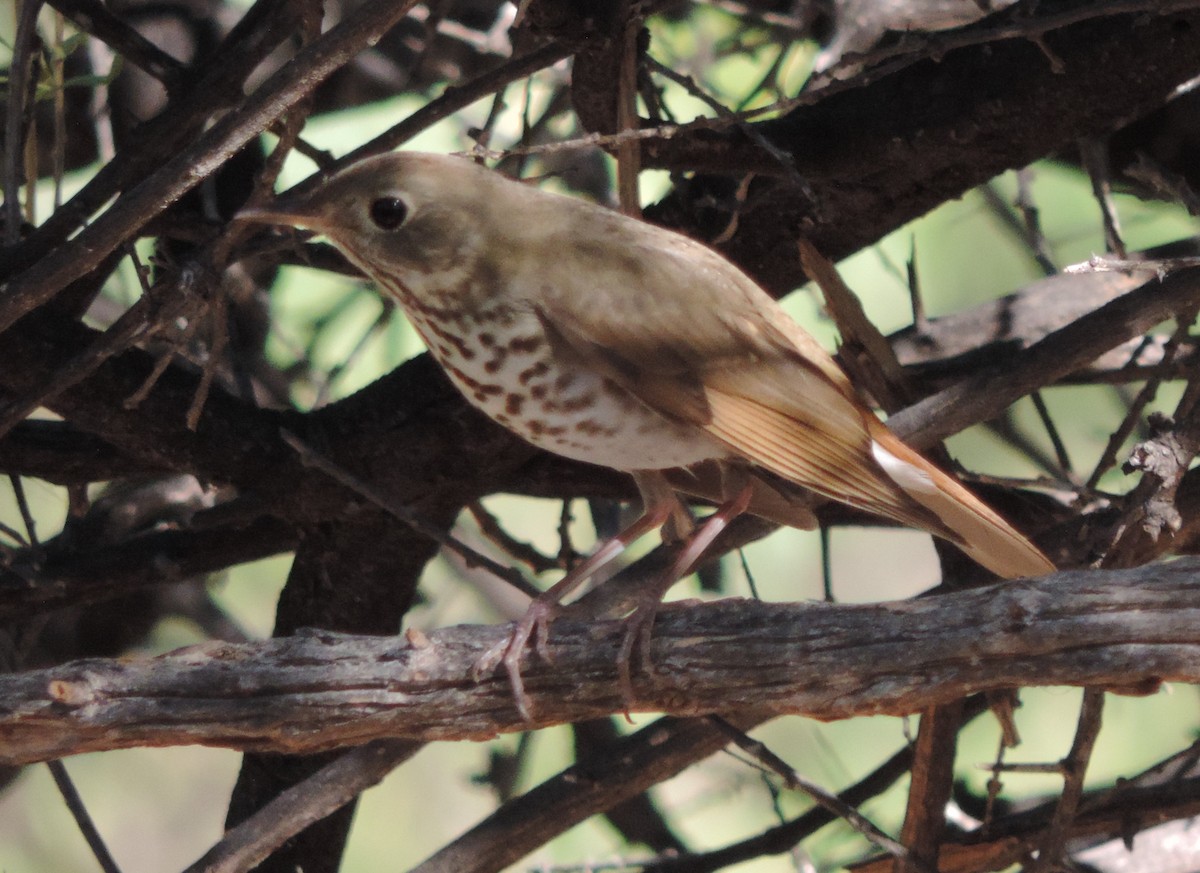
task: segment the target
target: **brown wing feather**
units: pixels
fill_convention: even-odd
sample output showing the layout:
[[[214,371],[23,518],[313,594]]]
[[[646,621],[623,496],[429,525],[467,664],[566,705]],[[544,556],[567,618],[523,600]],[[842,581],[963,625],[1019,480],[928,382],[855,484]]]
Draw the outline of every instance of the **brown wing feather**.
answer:
[[[953,539],[953,534],[935,515],[916,503],[879,468],[870,455],[871,442],[863,424],[859,424],[856,433],[847,433],[844,427],[836,431],[785,413],[751,398],[726,393],[711,387],[707,394],[712,415],[703,428],[739,455],[786,479],[824,496]]]

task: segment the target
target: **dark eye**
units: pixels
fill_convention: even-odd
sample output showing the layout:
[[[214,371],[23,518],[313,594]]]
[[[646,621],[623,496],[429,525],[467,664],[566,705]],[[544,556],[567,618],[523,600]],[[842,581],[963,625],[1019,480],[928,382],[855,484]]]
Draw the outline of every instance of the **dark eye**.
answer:
[[[401,226],[407,217],[408,211],[406,204],[399,197],[382,197],[373,201],[370,206],[370,217],[377,227],[383,230],[393,230]]]

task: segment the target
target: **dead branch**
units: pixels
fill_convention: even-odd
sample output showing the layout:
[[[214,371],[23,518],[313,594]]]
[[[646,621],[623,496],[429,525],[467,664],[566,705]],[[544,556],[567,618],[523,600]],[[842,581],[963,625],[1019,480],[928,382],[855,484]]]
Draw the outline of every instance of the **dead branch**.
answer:
[[[1026,686],[1068,685],[1150,691],[1161,681],[1200,682],[1200,649],[1193,630],[1200,617],[1200,596],[1194,583],[1200,561],[1188,559],[1129,571],[1076,571],[924,599],[876,605],[774,604],[740,600],[665,608],[657,623],[651,655],[655,670],[633,677],[640,711],[690,715],[747,710],[833,719],[870,714],[904,714],[980,691]],[[472,665],[507,631],[504,627],[459,627],[401,638],[355,637],[315,631],[248,645],[204,644],[145,661],[92,660],[0,679],[0,762],[22,763],[89,751],[145,745],[208,744],[260,751],[306,753],[396,736],[427,740],[474,739],[621,712],[614,660],[624,632],[620,622],[581,624],[564,619],[555,624],[550,643],[553,665],[531,659],[524,676],[535,705],[534,724],[519,720],[504,676],[471,680]]]

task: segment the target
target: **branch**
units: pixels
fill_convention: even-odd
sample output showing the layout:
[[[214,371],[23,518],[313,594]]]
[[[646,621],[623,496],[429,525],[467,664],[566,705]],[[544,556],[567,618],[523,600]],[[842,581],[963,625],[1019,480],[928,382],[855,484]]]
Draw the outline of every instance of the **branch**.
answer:
[[[654,673],[634,676],[637,710],[696,716],[744,709],[831,719],[870,714],[905,714],[986,689],[1054,685],[1110,686],[1142,693],[1162,681],[1200,682],[1200,647],[1193,630],[1200,618],[1200,594],[1193,583],[1200,561],[1190,559],[1127,571],[1075,571],[912,601],[874,605],[772,604],[740,600],[662,609],[651,648]],[[92,660],[0,679],[0,762],[23,763],[85,752],[144,745],[211,744],[246,750],[305,753],[395,736],[426,740],[475,739],[621,712],[624,707],[616,684],[615,656],[626,630],[621,622],[577,623],[564,618],[553,625],[550,643],[552,666],[533,658],[525,669],[526,686],[535,704],[536,719],[530,724],[516,716],[506,676],[471,677],[474,662],[509,631],[506,627],[454,627],[428,635],[411,630],[406,639],[357,637],[315,632],[248,645],[204,644],[145,661]]]
[[[363,791],[379,782],[420,748],[420,744],[394,740],[376,742],[350,751],[300,783],[286,790],[244,822],[229,829],[218,843],[187,869],[183,873],[239,873],[253,868],[291,837],[352,801]]]
[[[756,136],[732,130],[687,130],[643,144],[646,166],[729,175],[731,170],[781,174],[777,157],[757,145],[764,136],[806,183],[798,186],[789,178],[758,178],[738,219],[737,232],[721,250],[771,290],[786,291],[805,281],[793,241],[803,233],[826,256],[837,261],[871,243],[887,232],[1007,170],[1072,148],[1080,136],[1102,136],[1161,106],[1199,70],[1200,14],[1182,9],[1160,14],[1158,5],[1146,2],[1134,13],[1126,3],[1103,8],[1111,14],[1058,28],[1037,42],[994,29],[997,19],[989,19],[969,29],[977,43],[949,51],[935,60],[921,61],[875,81],[851,79],[783,117],[751,125]],[[646,214],[706,239],[728,223],[729,215],[693,208],[702,195],[712,193],[702,176]],[[1026,34],[1036,34],[1040,17],[1052,15],[1058,20],[1099,6],[1088,0],[1052,4],[1020,3],[1006,13]],[[1050,50],[1061,64],[1052,63],[1042,49]]]
[[[984,371],[911,406],[889,418],[889,425],[914,446],[923,447],[956,433],[970,425],[990,419],[1020,397],[1052,383],[1095,360],[1099,354],[1145,332],[1180,311],[1194,307],[1200,296],[1200,269],[1194,268],[1175,273],[1160,281],[1156,279],[1118,297],[1043,338],[1003,367]]]
[[[364,6],[299,53],[244,102],[240,111],[224,116],[191,147],[177,154],[111,207],[96,222],[8,284],[0,310],[0,332],[88,272],[131,235],[211,173],[239,149],[305,97],[358,51],[378,38],[403,17],[415,3],[379,0]]]

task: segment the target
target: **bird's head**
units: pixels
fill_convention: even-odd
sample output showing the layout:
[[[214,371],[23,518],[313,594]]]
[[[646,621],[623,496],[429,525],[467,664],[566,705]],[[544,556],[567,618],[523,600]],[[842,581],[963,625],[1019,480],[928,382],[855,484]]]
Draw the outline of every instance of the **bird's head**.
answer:
[[[402,298],[407,293],[427,302],[485,268],[489,256],[488,235],[497,184],[505,184],[497,175],[465,159],[433,154],[397,152],[378,156],[356,163],[312,189],[285,193],[264,207],[242,210],[239,220],[290,226],[314,231],[326,237],[385,291]]]

